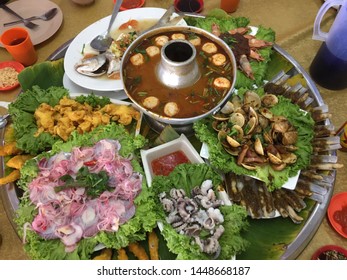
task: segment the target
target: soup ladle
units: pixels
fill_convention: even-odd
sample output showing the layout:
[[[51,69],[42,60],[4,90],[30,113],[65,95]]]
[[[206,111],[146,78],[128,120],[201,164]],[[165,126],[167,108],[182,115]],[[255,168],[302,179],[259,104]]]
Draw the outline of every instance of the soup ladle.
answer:
[[[118,13],[123,0],[117,0],[112,13],[107,31],[104,33],[97,36],[91,41],[90,46],[95,49],[101,52],[105,52],[109,47],[111,44],[113,39],[110,35],[111,28],[116,17]]]

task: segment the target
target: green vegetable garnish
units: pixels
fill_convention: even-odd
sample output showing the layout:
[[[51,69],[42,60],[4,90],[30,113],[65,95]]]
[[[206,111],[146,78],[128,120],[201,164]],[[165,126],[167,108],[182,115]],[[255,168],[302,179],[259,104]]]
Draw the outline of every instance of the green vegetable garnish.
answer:
[[[66,184],[54,188],[55,192],[59,192],[66,189],[78,187],[76,188],[85,188],[87,195],[94,198],[100,196],[100,194],[107,190],[112,189],[108,187],[108,182],[109,178],[106,171],[101,171],[98,173],[90,173],[88,167],[84,166],[77,173],[76,180],[71,175],[67,174],[59,178]]]

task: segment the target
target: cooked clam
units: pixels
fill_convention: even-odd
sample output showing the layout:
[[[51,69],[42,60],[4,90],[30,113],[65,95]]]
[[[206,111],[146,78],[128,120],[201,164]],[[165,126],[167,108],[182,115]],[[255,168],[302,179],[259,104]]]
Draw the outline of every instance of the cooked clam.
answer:
[[[252,107],[257,110],[260,108],[261,104],[261,100],[259,96],[256,92],[250,90],[246,92],[244,96],[244,105],[248,105]]]
[[[272,94],[268,94],[264,95],[261,99],[261,103],[262,101],[263,106],[267,107],[271,107],[275,106],[278,102],[278,97],[276,95]]]
[[[262,155],[264,155],[264,151],[263,146],[259,138],[256,138],[254,144],[254,148],[257,153],[257,154]]]
[[[245,123],[245,119],[244,115],[243,115],[240,113],[235,112],[234,114],[233,112],[229,118],[229,122],[235,125],[237,125],[241,127],[243,127]]]

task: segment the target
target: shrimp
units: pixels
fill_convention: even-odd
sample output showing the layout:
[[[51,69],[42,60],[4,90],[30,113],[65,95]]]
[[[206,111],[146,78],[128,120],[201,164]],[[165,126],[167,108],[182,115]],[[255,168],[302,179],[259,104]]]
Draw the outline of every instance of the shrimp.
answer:
[[[248,59],[246,55],[242,54],[239,61],[241,69],[243,70],[247,77],[248,77],[254,80],[254,77],[252,69]]]
[[[258,61],[264,61],[264,59],[256,50],[252,50],[251,48],[249,57]]]
[[[212,32],[215,36],[219,37],[221,34],[219,25],[215,24],[217,23],[212,23],[211,30],[212,28]]]
[[[270,46],[274,45],[272,44],[274,43],[270,42],[264,40],[258,39],[254,36],[250,35],[245,35],[244,37],[248,39],[249,47],[252,48],[260,48]]]
[[[236,28],[228,31],[228,33],[233,35],[237,33],[244,35],[245,34],[249,31],[252,30],[248,27],[238,27],[240,28]]]

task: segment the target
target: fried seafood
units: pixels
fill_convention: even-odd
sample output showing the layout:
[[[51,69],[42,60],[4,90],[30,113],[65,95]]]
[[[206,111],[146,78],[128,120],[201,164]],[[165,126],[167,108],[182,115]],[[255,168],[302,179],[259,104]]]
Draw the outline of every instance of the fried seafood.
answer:
[[[92,259],[95,260],[111,260],[113,251],[111,250],[113,249],[108,248],[104,248],[99,255],[96,256]]]
[[[16,147],[16,142],[8,142],[10,143],[6,143],[2,146],[0,146],[0,156],[5,156],[14,155],[22,153],[22,151]]]
[[[158,253],[159,247],[159,240],[157,234],[154,232],[156,231],[152,231],[148,233],[148,243],[150,258],[152,260],[159,260],[159,251]]]
[[[147,253],[143,247],[137,242],[132,242],[134,243],[130,243],[128,246],[129,251],[134,254],[135,257],[139,260],[149,260],[148,254]]]
[[[56,135],[66,141],[72,132],[76,130],[80,133],[88,132],[100,125],[106,125],[112,121],[116,121],[121,124],[128,125],[134,120],[139,120],[140,116],[139,112],[131,106],[115,104],[111,103],[106,105],[102,108],[94,108],[87,104],[82,104],[70,98],[65,97],[60,100],[59,104],[53,107],[43,102],[36,110],[34,114],[38,128],[35,136],[37,136],[44,132],[47,132],[53,135]]]
[[[22,154],[19,155],[16,155],[14,156],[6,162],[6,166],[12,168],[16,169],[20,169],[24,164],[26,161],[34,157],[32,155]]]
[[[20,178],[20,171],[17,169],[16,169],[12,171],[7,176],[0,178],[0,185],[6,185],[6,184],[14,182]]]

